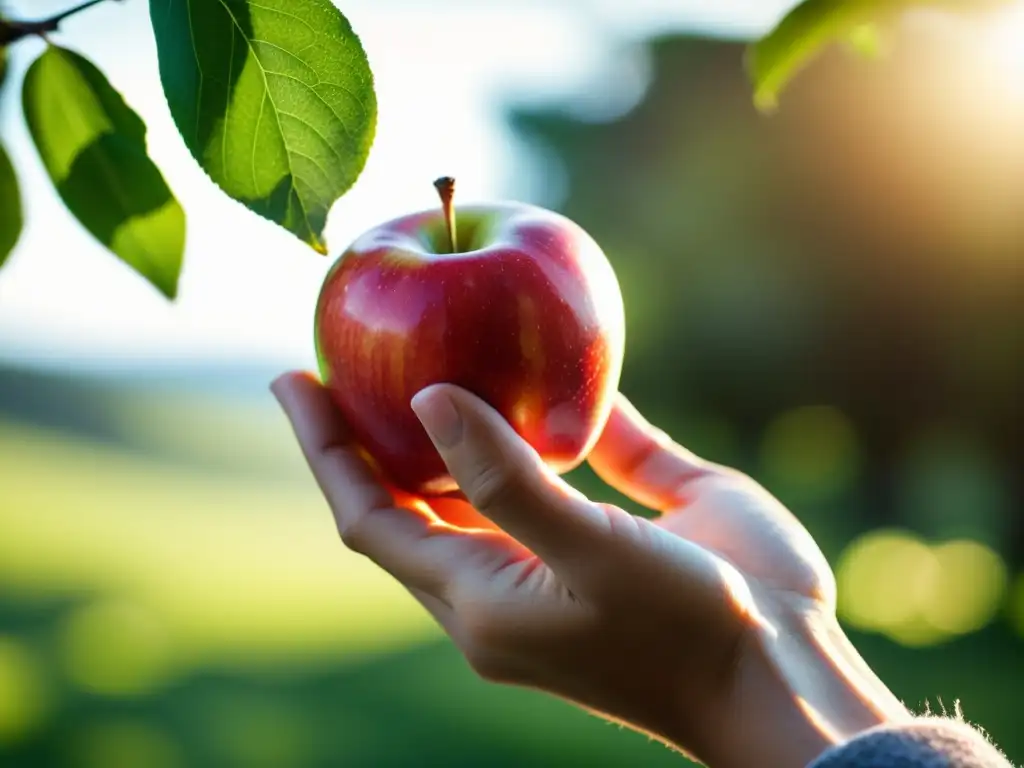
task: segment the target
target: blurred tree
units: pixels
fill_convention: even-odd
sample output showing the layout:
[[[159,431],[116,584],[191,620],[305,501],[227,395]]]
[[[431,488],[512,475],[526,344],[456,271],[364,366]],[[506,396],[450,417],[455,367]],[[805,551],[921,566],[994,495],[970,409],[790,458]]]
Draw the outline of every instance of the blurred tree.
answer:
[[[964,187],[986,183],[975,159],[987,136],[965,136],[928,154],[917,146],[934,131],[935,112],[905,97],[906,89],[935,87],[924,74],[942,52],[936,39],[913,34],[881,67],[830,54],[794,84],[785,109],[768,119],[755,111],[744,74],[735,64],[744,47],[738,43],[689,37],[663,37],[649,43],[653,77],[646,97],[633,111],[609,122],[590,122],[561,109],[516,109],[511,120],[528,140],[562,162],[567,193],[560,209],[591,231],[606,248],[624,284],[629,334],[624,390],[656,413],[674,414],[680,429],[691,426],[685,414],[718,414],[739,437],[739,453],[712,456],[754,469],[760,435],[782,414],[804,406],[829,406],[844,415],[858,445],[848,454],[864,474],[826,505],[833,517],[857,515],[857,527],[910,522],[936,538],[971,531],[1021,560],[1021,527],[1014,513],[1024,499],[1021,395],[1024,385],[1024,232],[1018,221],[986,229],[986,207],[963,203]],[[920,453],[936,430],[965,435],[994,491],[1006,504],[985,510],[964,503],[934,520],[903,508],[904,464]],[[951,116],[970,107],[967,93],[954,85],[943,92]],[[1023,172],[1002,194],[1024,199]],[[804,439],[815,455],[815,434]],[[978,518],[964,527],[955,518]],[[943,173],[958,182],[944,186]],[[797,510],[811,516],[813,504]]]

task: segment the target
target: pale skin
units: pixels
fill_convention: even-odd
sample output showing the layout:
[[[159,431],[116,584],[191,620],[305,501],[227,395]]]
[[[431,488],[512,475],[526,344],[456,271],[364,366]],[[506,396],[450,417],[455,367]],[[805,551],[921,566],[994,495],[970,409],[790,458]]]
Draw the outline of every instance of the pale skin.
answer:
[[[466,498],[427,502],[389,489],[362,459],[328,393],[312,375],[298,372],[282,376],[271,386],[291,422],[306,459],[333,512],[343,542],[400,581],[444,629],[478,675],[487,681],[536,688],[651,736],[712,768],[800,768],[831,746],[874,726],[910,720],[911,715],[859,657],[836,622],[834,576],[814,540],[787,509],[748,476],[698,458],[650,424],[621,395],[588,462],[606,483],[661,515],[649,521],[607,504],[589,500],[545,468],[536,454],[493,409],[466,391],[446,384],[430,387],[413,398],[413,407]]]

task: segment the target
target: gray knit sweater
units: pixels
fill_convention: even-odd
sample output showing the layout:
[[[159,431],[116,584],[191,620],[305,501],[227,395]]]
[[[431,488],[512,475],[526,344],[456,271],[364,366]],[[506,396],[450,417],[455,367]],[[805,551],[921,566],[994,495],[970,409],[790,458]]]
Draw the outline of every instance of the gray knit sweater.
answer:
[[[988,740],[983,734],[961,720],[932,717],[924,717],[906,725],[875,728],[859,735],[850,741],[829,750],[812,763],[808,768],[1012,768],[1009,762]]]

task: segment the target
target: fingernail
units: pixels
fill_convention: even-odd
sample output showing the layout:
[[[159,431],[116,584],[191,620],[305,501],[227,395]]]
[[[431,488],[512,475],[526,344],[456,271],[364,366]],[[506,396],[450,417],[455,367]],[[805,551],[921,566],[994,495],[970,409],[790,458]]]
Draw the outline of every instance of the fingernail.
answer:
[[[417,394],[411,401],[411,406],[431,438],[440,448],[451,448],[460,441],[463,432],[462,419],[451,398],[443,392],[432,389],[426,389]]]

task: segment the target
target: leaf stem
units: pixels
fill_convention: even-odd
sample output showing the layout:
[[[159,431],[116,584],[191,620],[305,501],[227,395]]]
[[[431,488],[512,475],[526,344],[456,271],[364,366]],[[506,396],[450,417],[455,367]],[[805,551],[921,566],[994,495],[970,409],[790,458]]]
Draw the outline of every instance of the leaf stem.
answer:
[[[446,176],[438,179],[433,183],[438,192],[441,199],[442,207],[446,223],[451,246],[451,253],[458,253],[457,240],[456,220],[453,202],[455,190],[455,178]]]
[[[26,37],[33,36],[44,36],[48,33],[58,31],[61,23],[66,19],[105,1],[106,0],[86,0],[78,5],[45,19],[34,21],[20,21],[8,20],[0,18],[0,47],[5,47]]]

